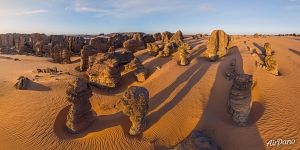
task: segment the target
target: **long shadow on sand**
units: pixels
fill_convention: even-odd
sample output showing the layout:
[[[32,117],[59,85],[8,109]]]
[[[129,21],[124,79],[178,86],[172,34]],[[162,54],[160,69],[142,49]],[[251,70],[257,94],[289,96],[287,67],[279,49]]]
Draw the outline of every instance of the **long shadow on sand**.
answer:
[[[50,91],[51,89],[51,88],[38,83],[31,81],[30,81],[28,86],[27,89],[27,90],[38,91]]]
[[[231,60],[235,58],[237,66],[237,73],[244,73],[243,68],[243,61],[239,51],[238,47],[233,47],[229,55],[223,58],[218,67],[216,74],[215,80],[211,90],[209,98],[207,103],[203,101],[204,110],[201,118],[197,124],[194,130],[202,130],[206,134],[212,138],[222,149],[243,149],[243,145],[245,149],[249,145],[253,146],[252,149],[264,149],[264,143],[257,128],[256,123],[260,118],[263,114],[265,109],[262,103],[256,102],[253,103],[248,122],[249,125],[245,127],[239,127],[233,122],[231,117],[228,112],[228,108],[227,103],[229,97],[230,91],[232,85],[232,81],[226,80],[224,76],[225,70],[229,65]],[[236,143],[233,147],[233,142]]]
[[[253,45],[257,47],[261,52],[261,54],[265,54],[265,50],[264,47],[260,46],[259,44],[254,42]]]
[[[300,51],[298,51],[294,49],[289,48],[287,49],[295,54],[300,55]]]

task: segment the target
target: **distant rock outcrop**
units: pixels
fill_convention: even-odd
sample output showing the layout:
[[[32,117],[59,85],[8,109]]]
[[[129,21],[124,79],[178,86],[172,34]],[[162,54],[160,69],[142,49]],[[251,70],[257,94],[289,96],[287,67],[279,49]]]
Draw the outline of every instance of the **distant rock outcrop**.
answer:
[[[233,121],[239,125],[240,126],[246,126],[247,124],[247,120],[250,113],[251,107],[251,102],[252,98],[251,94],[251,90],[253,82],[252,75],[244,74],[240,74],[235,77],[231,90],[228,102],[228,107],[229,113],[232,117]]]
[[[154,41],[158,41],[162,40],[162,36],[161,33],[156,33],[152,35],[154,36],[152,37],[156,40]]]
[[[97,53],[97,51],[93,46],[89,45],[85,45],[81,50],[80,61],[81,59],[80,64],[80,70],[82,71],[86,71],[88,69],[89,65],[89,56],[90,56]]]
[[[175,34],[174,33],[170,40],[171,41],[175,43],[177,47],[182,46],[180,45],[184,42],[183,41],[184,38],[182,33],[179,29]]]
[[[201,131],[196,130],[191,133],[190,136],[185,139],[174,148],[171,150],[221,150],[221,148],[209,137]]]
[[[141,33],[135,33],[132,38],[133,39],[130,39],[126,41],[123,43],[123,47],[127,50],[133,52],[135,52],[139,50],[145,49],[146,44],[145,43],[144,41]]]
[[[214,30],[211,34],[211,35],[209,39],[208,47],[206,51],[206,54],[208,58],[212,61],[216,61],[217,59],[222,57],[226,55],[227,55],[229,46],[230,39],[229,35],[228,35],[222,30]]]
[[[147,89],[142,87],[134,86],[132,86],[125,91],[120,101],[123,112],[124,114],[128,115],[132,125],[129,132],[130,135],[136,135],[141,134],[146,127],[146,115],[148,111],[149,105],[148,106],[149,100],[149,93]]]
[[[108,52],[109,46],[110,48],[109,38],[107,37],[97,37],[90,39],[89,44],[90,45],[94,47],[94,49],[95,47],[97,51],[103,53]]]
[[[68,85],[66,93],[67,95],[67,100],[72,104],[68,114],[67,119],[66,126],[69,132],[74,133],[79,133],[84,130],[86,129],[94,122],[95,118],[95,114],[92,110],[91,105],[89,99],[92,95],[92,91],[88,83],[81,78],[76,78],[76,80],[72,83]]]
[[[172,33],[171,33],[167,31],[166,31],[162,33],[162,42],[165,43],[169,43],[172,36]]]
[[[64,39],[63,41],[55,42],[53,44],[51,49],[51,53],[50,53],[54,63],[64,63],[68,64],[71,63],[71,53],[69,49],[68,48],[67,42]]]

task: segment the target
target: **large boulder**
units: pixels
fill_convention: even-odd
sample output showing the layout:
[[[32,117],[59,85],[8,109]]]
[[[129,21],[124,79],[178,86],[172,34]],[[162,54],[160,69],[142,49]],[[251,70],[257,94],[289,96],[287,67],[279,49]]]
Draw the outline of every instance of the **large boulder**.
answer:
[[[191,47],[186,43],[182,44],[180,47],[179,45],[178,51],[179,53],[180,61],[179,65],[184,66],[188,65],[189,63],[189,59],[188,61],[187,57],[189,53],[188,54],[187,50],[190,50]]]
[[[144,44],[151,43],[155,42],[155,40],[153,36],[149,34],[147,34],[143,36],[143,41],[146,43]]]
[[[276,59],[275,61],[274,55],[268,55],[266,56],[264,61],[266,66],[266,70],[270,72],[272,74],[276,76],[279,76],[280,74],[278,69],[278,65]]]
[[[230,39],[229,35],[228,35],[222,30],[214,30],[211,34],[211,35],[209,39],[208,47],[206,51],[206,54],[208,58],[212,61],[216,61],[217,59],[222,57],[226,55],[227,55],[229,46]]]
[[[79,133],[84,130],[88,128],[94,121],[96,119],[95,114],[92,110],[91,104],[89,100],[89,99],[92,95],[92,91],[90,87],[86,81],[84,79],[80,78],[76,78],[74,82],[70,83],[67,88],[66,95],[67,93],[67,100],[71,103],[71,107],[68,114],[67,119],[66,126],[69,132],[74,133]]]
[[[130,135],[137,135],[142,133],[146,127],[146,115],[148,111],[149,105],[148,106],[149,100],[149,93],[147,89],[142,87],[134,86],[132,86],[125,91],[122,98],[121,99],[120,104],[124,114],[125,114],[130,117],[129,118],[132,124],[132,125],[129,132]]]
[[[155,56],[158,55],[158,54],[160,50],[159,46],[155,43],[147,43],[147,48],[148,52],[151,56]]]
[[[89,78],[90,82],[94,85],[101,88],[116,88],[119,84],[121,80],[121,72],[118,63],[116,59],[110,58],[104,54],[98,53],[94,61],[87,71]]]
[[[55,44],[51,46],[51,49],[50,54],[52,58],[54,63],[64,63],[68,64],[71,63],[70,57],[71,59],[71,53],[69,49],[68,48],[68,43],[66,41],[63,41],[59,42],[52,42]]]
[[[235,77],[235,78],[233,83],[228,101],[228,107],[229,113],[232,117],[233,120],[237,125],[242,126],[246,126],[247,124],[247,120],[250,113],[251,107],[251,99],[252,101],[251,91],[253,82],[252,75],[244,74],[240,74]]]

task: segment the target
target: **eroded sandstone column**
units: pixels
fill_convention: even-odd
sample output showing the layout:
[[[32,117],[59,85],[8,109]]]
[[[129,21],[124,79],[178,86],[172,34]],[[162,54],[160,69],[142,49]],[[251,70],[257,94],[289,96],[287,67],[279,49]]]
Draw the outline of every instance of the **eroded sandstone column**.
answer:
[[[142,87],[134,86],[133,86],[126,90],[121,99],[121,106],[123,110],[123,113],[129,116],[130,122],[131,120],[132,125],[129,132],[130,135],[137,135],[141,133],[142,133],[146,126],[146,115],[148,111],[149,93],[147,89]]]
[[[88,83],[81,78],[76,78],[75,81],[68,85],[66,93],[67,95],[67,100],[71,103],[71,107],[68,114],[67,119],[66,126],[70,133],[78,133],[84,130],[90,126],[93,122],[95,119],[95,115],[93,111],[92,110],[91,105],[89,99],[92,95],[92,91]]]
[[[228,102],[228,108],[229,112],[232,117],[233,121],[239,125],[240,126],[246,126],[247,124],[247,120],[250,113],[251,105],[251,97],[252,99],[251,93],[251,89],[253,81],[252,76],[253,75],[244,74],[240,74],[235,77],[231,90]]]
[[[228,35],[222,30],[214,30],[211,34],[210,38],[209,39],[208,47],[206,51],[207,56],[211,61],[215,61],[219,58],[223,57],[224,56],[228,53],[228,48],[230,39]]]

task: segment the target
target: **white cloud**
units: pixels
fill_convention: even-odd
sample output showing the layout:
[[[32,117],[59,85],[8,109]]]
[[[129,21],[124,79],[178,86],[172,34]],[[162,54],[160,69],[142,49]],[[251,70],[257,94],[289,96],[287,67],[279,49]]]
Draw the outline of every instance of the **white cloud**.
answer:
[[[5,9],[7,10],[3,9],[5,10],[0,10],[0,17],[8,17],[23,16],[28,16],[40,14],[48,13],[48,10],[44,9],[40,9],[24,10],[15,10],[9,9],[11,10]]]
[[[187,3],[184,1],[176,0],[172,1],[166,0],[113,0],[115,1],[107,0],[103,0],[99,1],[95,0],[75,0],[72,6],[66,8],[66,10],[71,10],[80,13],[93,13],[97,17],[133,17],[140,16],[148,14],[161,13],[171,13],[169,12],[176,13],[180,14],[180,13],[196,11],[201,12],[208,12],[213,11],[216,9],[210,5],[206,4],[199,4]]]

